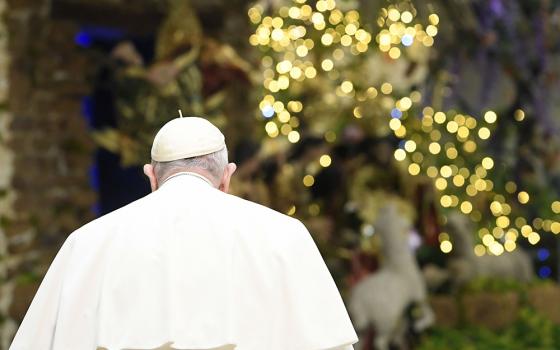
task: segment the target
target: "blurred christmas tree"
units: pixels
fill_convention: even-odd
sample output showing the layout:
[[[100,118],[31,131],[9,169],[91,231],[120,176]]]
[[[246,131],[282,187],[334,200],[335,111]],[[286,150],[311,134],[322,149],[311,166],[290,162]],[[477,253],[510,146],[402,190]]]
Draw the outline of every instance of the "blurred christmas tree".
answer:
[[[536,244],[543,232],[560,233],[559,180],[557,122],[551,117],[557,108],[555,100],[548,97],[560,65],[547,63],[558,58],[558,47],[554,45],[558,23],[551,14],[560,14],[558,4],[542,2],[508,2],[497,0],[480,3],[445,1],[406,1],[369,3],[295,0],[274,3],[260,2],[249,9],[248,15],[256,30],[248,40],[260,50],[264,92],[258,112],[264,121],[264,128],[270,139],[285,139],[294,145],[309,135],[320,136],[335,148],[359,138],[388,139],[395,146],[394,157],[400,164],[398,172],[411,187],[429,180],[437,190],[438,211],[459,210],[478,224],[481,244],[474,249],[477,254],[499,254],[516,249],[519,236],[526,237],[530,244]],[[365,232],[374,219],[370,203],[375,191],[362,180],[350,185],[350,204],[359,205],[357,211]],[[323,154],[292,175],[313,191],[318,168],[331,166],[331,155]],[[376,170],[365,162],[354,176],[375,177]],[[443,232],[439,235],[440,247],[445,253],[453,249],[448,235]],[[296,191],[291,201],[297,206],[307,199]],[[413,202],[413,195],[402,189],[397,191]]]

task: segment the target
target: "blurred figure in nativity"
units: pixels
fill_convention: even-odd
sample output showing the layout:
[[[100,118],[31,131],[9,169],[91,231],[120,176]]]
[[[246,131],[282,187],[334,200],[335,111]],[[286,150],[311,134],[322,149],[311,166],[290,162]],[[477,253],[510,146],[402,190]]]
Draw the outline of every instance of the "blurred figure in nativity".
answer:
[[[152,136],[163,124],[177,115],[177,109],[180,108],[185,116],[204,114],[210,120],[221,128],[225,128],[226,120],[222,108],[226,100],[235,94],[226,93],[227,87],[249,84],[248,64],[240,58],[230,46],[204,36],[196,13],[191,7],[189,1],[177,0],[169,0],[168,15],[157,34],[154,62],[146,65],[142,57],[130,41],[121,42],[112,50],[117,119],[116,128],[100,130],[93,135],[98,144],[112,152],[120,154],[123,165],[139,165],[145,160],[142,156],[149,151]]]

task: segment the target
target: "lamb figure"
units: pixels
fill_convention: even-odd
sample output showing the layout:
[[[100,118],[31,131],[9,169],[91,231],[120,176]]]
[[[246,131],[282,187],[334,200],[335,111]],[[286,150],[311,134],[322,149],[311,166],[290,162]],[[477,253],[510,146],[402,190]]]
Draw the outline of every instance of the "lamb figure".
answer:
[[[360,339],[362,339],[370,326],[374,328],[375,332],[374,346],[376,350],[388,350],[390,343],[404,348],[404,334],[410,326],[418,333],[434,323],[434,315],[427,301],[427,290],[421,273],[412,250],[409,245],[408,235],[412,226],[411,221],[406,217],[400,214],[395,203],[391,202],[380,209],[378,217],[375,223],[375,232],[380,235],[383,261],[380,269],[364,278],[353,288],[349,304],[349,310]],[[419,316],[413,320],[411,326],[407,323],[407,312],[412,306],[419,307]],[[364,350],[363,340],[354,345],[356,350]]]
[[[505,252],[499,256],[491,255],[476,256],[474,252],[474,242],[472,226],[469,219],[464,215],[457,213],[453,213],[448,216],[447,228],[453,245],[453,249],[447,266],[452,280],[453,286],[459,288],[475,278],[482,277],[492,277],[504,279],[510,279],[522,282],[528,282],[534,278],[533,266],[530,257],[522,248],[518,247],[513,252]]]

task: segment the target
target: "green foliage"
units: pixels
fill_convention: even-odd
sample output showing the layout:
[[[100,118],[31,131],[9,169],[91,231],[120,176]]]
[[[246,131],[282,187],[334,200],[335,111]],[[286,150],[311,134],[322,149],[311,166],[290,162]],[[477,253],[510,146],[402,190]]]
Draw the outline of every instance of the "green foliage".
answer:
[[[441,350],[445,349],[462,350],[524,350],[528,349],[537,350],[550,350],[560,348],[560,326],[554,323],[530,308],[525,308],[520,311],[519,319],[509,327],[502,331],[498,332],[494,332],[482,327],[467,327],[455,329],[441,328],[434,329],[422,339],[421,345],[417,348],[420,350]]]
[[[515,280],[511,279],[504,279],[488,278],[482,277],[473,280],[463,287],[461,291],[463,293],[491,292],[511,292],[509,291],[518,292],[526,290],[527,285]]]
[[[460,294],[467,294],[483,292],[498,293],[514,292],[519,294],[522,299],[526,299],[526,294],[528,290],[534,287],[549,285],[553,283],[551,280],[547,280],[535,279],[530,282],[522,283],[513,279],[481,277],[472,280],[460,289]]]

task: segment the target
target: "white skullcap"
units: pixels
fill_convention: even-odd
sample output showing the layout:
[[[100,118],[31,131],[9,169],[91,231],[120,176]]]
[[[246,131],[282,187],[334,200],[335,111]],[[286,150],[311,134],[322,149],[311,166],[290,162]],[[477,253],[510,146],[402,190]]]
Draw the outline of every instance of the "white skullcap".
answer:
[[[203,118],[195,117],[180,117],[167,122],[158,132],[155,136],[151,150],[151,156],[152,160],[160,162],[165,162],[204,155],[219,151],[225,147],[225,138],[219,129],[207,120]]]

